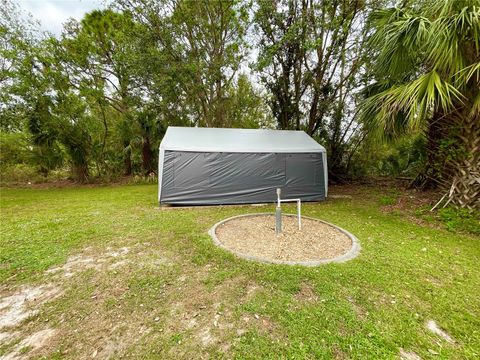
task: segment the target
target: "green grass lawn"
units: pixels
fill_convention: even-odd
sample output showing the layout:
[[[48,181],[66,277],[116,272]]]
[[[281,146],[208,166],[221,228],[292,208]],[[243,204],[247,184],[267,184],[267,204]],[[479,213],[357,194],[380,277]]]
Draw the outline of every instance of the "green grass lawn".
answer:
[[[417,354],[424,359],[479,359],[480,352],[480,240],[477,236],[446,231],[440,224],[415,221],[411,212],[404,210],[387,211],[383,200],[390,190],[382,188],[350,188],[351,198],[332,199],[320,204],[302,205],[304,215],[319,218],[339,225],[357,236],[363,248],[358,258],[346,263],[309,268],[260,264],[239,259],[213,245],[206,231],[215,223],[224,218],[243,213],[273,211],[273,207],[218,207],[159,210],[156,206],[156,185],[139,186],[83,187],[52,189],[1,189],[0,296],[7,297],[22,289],[49,284],[57,289],[57,296],[38,305],[38,312],[30,315],[14,328],[0,329],[16,335],[0,341],[0,357],[15,351],[22,356],[77,359],[104,358],[251,358],[390,359],[399,358],[400,348]],[[426,329],[425,323],[432,319],[456,341],[449,343]],[[46,329],[51,329],[53,334],[38,347],[21,340]]]

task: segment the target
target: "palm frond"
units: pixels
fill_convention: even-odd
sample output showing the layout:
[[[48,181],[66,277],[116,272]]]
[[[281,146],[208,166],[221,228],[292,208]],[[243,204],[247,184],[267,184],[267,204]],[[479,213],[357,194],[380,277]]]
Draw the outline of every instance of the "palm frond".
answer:
[[[480,54],[480,7],[468,1],[464,4],[460,1],[456,4],[451,1],[446,1],[440,13],[440,16],[432,22],[431,31],[429,38],[428,54],[427,59],[430,63],[436,64],[442,72],[452,75],[458,72],[471,63],[472,53],[475,53],[477,58]],[[458,7],[459,3],[466,6]],[[470,44],[474,46],[470,50]]]
[[[457,86],[461,86],[461,85],[466,83],[469,81],[474,77],[475,77],[477,82],[479,82],[480,80],[480,62],[479,62],[472,64],[462,69],[455,74],[455,79],[457,83]]]
[[[412,129],[418,129],[423,123],[426,118],[435,110],[440,109],[447,111],[451,109],[455,101],[462,102],[462,94],[451,84],[443,80],[435,70],[429,72],[410,82],[396,86],[370,97],[364,102],[364,111],[362,115],[365,122],[373,125],[373,127],[383,132],[389,133],[394,129],[398,127],[395,123],[398,119],[399,114],[403,114],[408,122],[408,127]]]
[[[411,14],[401,9],[391,9],[375,12],[372,16],[372,20],[376,26],[376,31],[370,40],[370,45],[379,50],[376,63],[378,72],[388,74],[392,77],[396,77],[407,73],[412,69],[419,50],[422,48],[429,33],[430,21],[425,17]]]
[[[470,115],[472,117],[480,115],[480,91],[478,91],[476,95],[474,97],[472,101],[472,105],[469,116]]]

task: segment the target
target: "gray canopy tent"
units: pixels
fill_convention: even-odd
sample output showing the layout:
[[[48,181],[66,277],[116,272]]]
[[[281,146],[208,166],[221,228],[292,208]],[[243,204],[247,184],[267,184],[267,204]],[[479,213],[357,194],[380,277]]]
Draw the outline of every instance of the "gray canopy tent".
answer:
[[[169,127],[160,145],[159,154],[159,184],[158,199],[160,204],[200,205],[213,204],[230,204],[274,202],[276,198],[275,188],[282,188],[282,198],[299,198],[303,201],[316,201],[325,199],[327,195],[327,171],[326,150],[303,131],[247,129]]]

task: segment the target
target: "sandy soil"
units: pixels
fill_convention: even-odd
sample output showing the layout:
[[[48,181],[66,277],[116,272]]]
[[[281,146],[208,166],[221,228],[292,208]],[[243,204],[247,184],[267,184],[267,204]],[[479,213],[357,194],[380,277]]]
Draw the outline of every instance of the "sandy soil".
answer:
[[[334,227],[315,220],[302,218],[302,230],[298,230],[297,217],[283,216],[283,232],[278,237],[275,233],[275,220],[274,215],[261,215],[253,217],[242,217],[231,220],[217,227],[216,234],[219,241],[227,248],[235,252],[250,256],[260,257],[268,260],[283,261],[315,261],[334,258],[348,252],[352,246],[351,239],[346,235]]]
[[[115,249],[108,247],[106,252],[97,253],[90,251],[71,256],[67,260],[63,265],[46,270],[44,274],[49,275],[51,282],[35,286],[29,286],[25,285],[16,289],[0,288],[0,346],[16,343],[6,354],[0,356],[0,360],[15,360],[29,358],[41,351],[43,347],[48,347],[49,342],[55,339],[58,331],[50,328],[45,328],[28,335],[22,331],[26,322],[40,313],[43,305],[60,297],[64,293],[62,285],[65,278],[69,278],[83,271],[91,269],[99,271],[112,270],[127,265],[130,260],[126,258],[130,251],[127,247]],[[30,349],[27,355],[22,352],[26,348]]]

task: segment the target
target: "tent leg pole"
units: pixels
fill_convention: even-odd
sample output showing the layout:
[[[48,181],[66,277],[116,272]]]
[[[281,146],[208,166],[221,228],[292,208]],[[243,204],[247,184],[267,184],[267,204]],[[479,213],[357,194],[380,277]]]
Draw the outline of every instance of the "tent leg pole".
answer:
[[[277,206],[276,209],[276,223],[275,225],[276,235],[279,235],[282,231],[282,218],[281,207]]]
[[[301,230],[301,201],[299,198],[297,201],[297,206],[298,222],[298,229]]]

